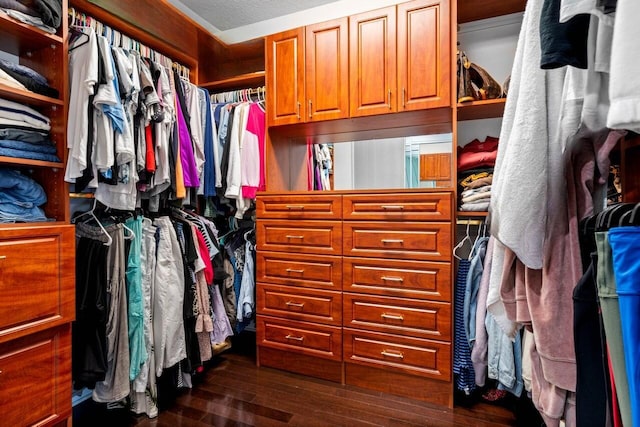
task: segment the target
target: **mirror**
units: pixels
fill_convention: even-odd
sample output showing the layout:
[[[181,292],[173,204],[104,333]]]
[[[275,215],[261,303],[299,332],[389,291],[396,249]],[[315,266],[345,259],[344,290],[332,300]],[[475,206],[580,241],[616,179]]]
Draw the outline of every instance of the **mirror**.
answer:
[[[432,188],[452,187],[453,183],[452,169],[452,133],[395,138],[344,142],[333,144],[318,144],[325,157],[325,165],[327,153],[331,156],[331,168],[326,172],[333,190]],[[318,158],[323,158],[321,152]]]

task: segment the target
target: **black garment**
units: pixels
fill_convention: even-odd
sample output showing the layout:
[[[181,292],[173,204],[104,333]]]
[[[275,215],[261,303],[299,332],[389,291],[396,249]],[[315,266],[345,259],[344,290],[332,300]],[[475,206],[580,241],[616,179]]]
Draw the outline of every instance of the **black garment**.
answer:
[[[38,15],[46,25],[56,28],[60,28],[59,27],[61,23],[62,11],[62,0],[34,0],[34,5]]]
[[[23,85],[29,90],[35,93],[46,96],[54,98],[59,98],[59,91],[47,85],[42,84],[31,77],[20,73],[13,70],[0,61],[0,68],[5,72]]]
[[[590,15],[586,14],[577,15],[564,24],[559,22],[561,0],[544,0],[540,21],[541,55],[541,69],[548,69],[560,68],[567,65],[583,69],[587,69],[587,43]]]
[[[227,185],[227,175],[229,164],[230,142],[234,118],[234,114],[236,106],[232,106],[229,112],[228,119],[227,131],[223,143],[223,151],[221,159],[222,192],[223,194],[226,193]]]
[[[37,13],[32,9],[16,0],[0,0],[0,8],[18,11],[25,14],[33,16],[37,16]]]
[[[576,418],[578,426],[593,427],[605,426],[610,416],[611,403],[609,393],[610,387],[608,366],[606,354],[606,345],[597,295],[596,274],[597,256],[595,252],[591,254],[591,263],[574,290],[573,296],[574,304],[574,341],[576,357],[577,376],[576,391]]]
[[[615,12],[615,11],[617,7],[617,0],[597,0],[597,7],[603,10],[607,14]]]
[[[107,263],[108,247],[101,242],[90,238],[80,237],[77,244],[76,281],[76,318],[72,326],[72,375],[75,389],[86,387],[93,389],[97,381],[104,381],[107,368],[107,342],[106,337],[107,311]]]

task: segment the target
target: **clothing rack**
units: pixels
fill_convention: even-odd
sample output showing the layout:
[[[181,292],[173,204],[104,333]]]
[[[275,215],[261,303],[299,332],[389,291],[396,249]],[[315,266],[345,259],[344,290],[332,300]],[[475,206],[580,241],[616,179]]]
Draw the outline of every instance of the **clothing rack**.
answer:
[[[141,56],[148,58],[161,64],[166,67],[176,70],[180,76],[188,80],[190,75],[190,69],[166,56],[130,37],[104,24],[92,17],[78,11],[72,7],[68,7],[69,24],[71,28],[76,27],[91,27],[99,34],[107,38],[112,46],[132,50],[139,52]]]
[[[214,93],[210,94],[212,101],[220,102],[233,102],[254,101],[251,98],[252,95],[257,95],[257,101],[265,101],[266,87],[261,85],[261,87],[244,89]]]

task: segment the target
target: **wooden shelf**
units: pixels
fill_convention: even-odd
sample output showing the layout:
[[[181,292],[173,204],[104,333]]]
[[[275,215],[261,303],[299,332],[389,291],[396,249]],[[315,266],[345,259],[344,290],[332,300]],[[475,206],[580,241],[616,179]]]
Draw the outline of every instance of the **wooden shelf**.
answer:
[[[500,16],[524,11],[525,9],[526,0],[483,0],[481,6],[477,0],[458,0],[458,23],[463,23]]]
[[[457,211],[456,213],[456,217],[465,218],[479,218],[486,217],[488,216],[488,212],[484,211],[485,212],[476,212],[468,211],[470,212],[464,211]]]
[[[491,118],[501,118],[504,113],[506,98],[500,98],[496,99],[467,102],[469,103],[457,103],[458,121],[462,121]]]
[[[62,49],[63,41],[62,37],[55,34],[49,34],[35,27],[13,19],[4,14],[0,14],[0,39],[2,42],[2,50],[15,55],[41,49],[45,47],[53,46]],[[66,11],[64,17],[66,19]]]
[[[258,71],[256,72],[248,73],[225,79],[202,83],[198,85],[210,91],[222,91],[226,89],[247,88],[254,86],[263,86],[265,83],[265,71]]]
[[[26,104],[41,106],[49,106],[53,105],[60,106],[64,106],[64,101],[58,99],[45,96],[36,93],[14,88],[0,83],[0,97]]]
[[[61,162],[53,162],[37,160],[10,157],[4,156],[0,156],[0,164],[9,164],[21,166],[46,167],[64,169],[64,164]]]

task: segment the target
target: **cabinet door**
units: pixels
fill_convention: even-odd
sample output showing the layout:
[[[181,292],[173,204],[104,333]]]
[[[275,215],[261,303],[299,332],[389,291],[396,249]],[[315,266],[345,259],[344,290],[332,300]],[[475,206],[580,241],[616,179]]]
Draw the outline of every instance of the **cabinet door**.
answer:
[[[348,40],[348,22],[346,17],[306,27],[306,69],[307,121],[313,121],[347,118],[349,114],[349,107]]]
[[[450,106],[451,69],[450,40],[449,36],[450,18],[448,0],[416,0],[398,5],[398,23],[397,27],[398,45],[398,57],[397,61],[398,71],[398,111],[403,111]]]
[[[351,117],[363,116],[388,113],[396,111],[396,53],[396,16],[395,7],[386,8],[351,16],[349,32],[350,44],[350,107]]]
[[[304,122],[304,101],[305,97],[304,88],[304,28],[299,28],[266,37],[266,73],[268,126]]]

